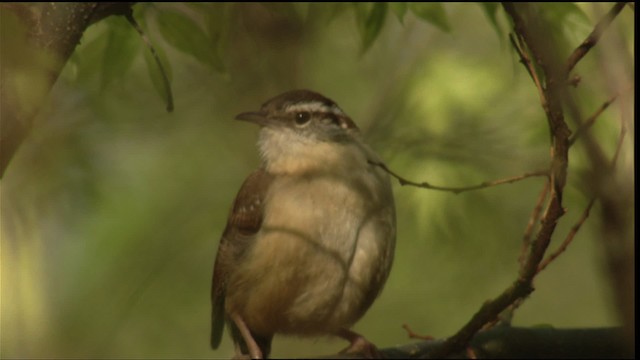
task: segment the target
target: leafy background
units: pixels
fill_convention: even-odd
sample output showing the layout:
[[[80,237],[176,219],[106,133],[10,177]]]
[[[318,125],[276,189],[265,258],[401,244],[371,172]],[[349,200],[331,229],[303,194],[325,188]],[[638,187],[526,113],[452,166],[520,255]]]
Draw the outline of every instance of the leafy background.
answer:
[[[2,358],[66,357],[93,358],[203,358],[232,356],[234,348],[227,336],[217,351],[209,350],[209,288],[214,257],[231,201],[245,176],[259,164],[255,143],[258,128],[231,120],[236,113],[258,108],[267,98],[294,88],[310,88],[331,97],[359,124],[369,142],[393,170],[408,178],[448,186],[464,186],[544,168],[548,160],[548,129],[535,89],[508,43],[509,24],[498,4],[341,3],[327,4],[147,4],[134,5],[134,15],[160,58],[171,85],[173,112],[169,113],[169,92],[157,63],[142,39],[124,18],[112,17],[89,28],[57,83],[36,128],[13,161],[1,183],[2,227]],[[515,278],[522,235],[543,180],[536,178],[509,185],[456,195],[394,185],[398,214],[398,238],[395,264],[383,294],[355,328],[381,347],[408,342],[403,323],[424,334],[443,337],[455,332],[485,300],[496,295]],[[569,250],[536,279],[536,291],[516,313],[515,326],[584,327],[618,325],[600,255],[597,222],[588,220]],[[606,4],[546,4],[545,15],[555,19],[570,51],[591,31]],[[610,95],[602,65],[615,56],[596,47],[577,67],[583,79],[578,92],[586,110],[593,111]],[[581,147],[571,149],[570,178],[565,194],[567,213],[557,230],[552,246],[557,246],[588,202],[579,176],[586,163]],[[342,340],[275,337],[274,357],[332,354],[346,345]],[[611,155],[617,139],[619,110],[615,107],[605,112],[592,129]],[[624,39],[621,53],[633,54],[633,18],[623,13],[609,30]],[[620,162],[625,170],[633,167],[633,151],[628,142]]]

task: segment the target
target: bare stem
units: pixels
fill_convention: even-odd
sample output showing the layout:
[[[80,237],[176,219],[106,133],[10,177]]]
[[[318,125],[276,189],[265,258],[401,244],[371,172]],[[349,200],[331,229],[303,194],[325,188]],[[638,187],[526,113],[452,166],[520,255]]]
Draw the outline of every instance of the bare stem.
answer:
[[[532,212],[528,223],[524,233],[520,255],[518,261],[522,269],[523,266],[531,243],[531,238],[533,233],[535,229],[535,225],[539,222],[543,204],[549,192],[549,182],[546,182],[541,192],[540,193],[535,206]]]
[[[416,333],[410,328],[408,324],[403,324],[402,326],[405,331],[407,331],[407,334],[409,338],[413,339],[430,340],[434,340],[434,337],[429,335],[421,335]]]
[[[587,37],[573,52],[569,57],[566,64],[566,74],[568,75],[576,65],[597,43],[604,32],[625,6],[626,2],[617,2],[610,10],[596,25],[592,31]]]
[[[578,221],[573,226],[565,239],[558,249],[548,256],[538,267],[538,273],[542,271],[559,256],[564,252],[571,243],[583,224],[587,219],[594,204],[597,198],[593,197],[589,202]],[[626,128],[622,125],[620,132],[615,152],[611,161],[611,169],[615,168],[626,134]]]
[[[569,140],[570,131],[565,121],[562,103],[561,87],[566,86],[565,73],[561,68],[559,57],[554,51],[554,38],[548,31],[550,25],[536,15],[535,5],[519,3],[503,3],[503,7],[513,21],[515,32],[529,50],[544,76],[545,84],[536,83],[540,96],[540,101],[548,122],[551,140],[550,168],[548,173],[549,181],[549,199],[541,217],[541,225],[517,276],[513,283],[497,297],[485,303],[459,331],[444,341],[432,355],[434,358],[443,357],[465,348],[474,335],[489,323],[495,321],[504,310],[530,295],[533,290],[533,281],[537,273],[538,266],[543,258],[559,220],[566,213],[561,201],[567,176]],[[518,54],[524,54],[523,50]]]
[[[581,136],[583,132],[590,128],[595,122],[600,115],[617,99],[618,95],[616,94],[606,101],[583,123],[578,127],[573,135],[569,140],[569,146],[573,145],[577,139]]]
[[[517,35],[510,34],[509,37],[512,45],[518,54],[520,58],[520,63],[522,63],[532,79],[538,91],[539,96],[543,109],[546,105],[546,101],[545,99],[543,86],[537,74],[535,67],[533,63],[530,59],[525,50],[526,46],[520,34],[515,34]],[[517,36],[517,43],[515,37]]]
[[[507,178],[490,181],[486,181],[476,185],[465,187],[451,187],[432,185],[427,182],[415,182],[407,179],[390,170],[384,163],[369,160],[369,163],[373,165],[378,166],[384,170],[393,177],[397,179],[402,186],[406,185],[423,188],[434,190],[452,192],[456,194],[463,192],[491,187],[515,182],[532,177],[548,176],[548,170],[540,170],[527,173],[520,175]]]
[[[548,265],[564,252],[571,243],[579,230],[588,217],[591,209],[595,202],[595,198],[592,198],[587,206],[583,212],[580,218],[576,224],[574,224],[569,233],[563,242],[558,249],[548,256],[544,261],[539,264],[537,272],[539,273],[545,269]]]

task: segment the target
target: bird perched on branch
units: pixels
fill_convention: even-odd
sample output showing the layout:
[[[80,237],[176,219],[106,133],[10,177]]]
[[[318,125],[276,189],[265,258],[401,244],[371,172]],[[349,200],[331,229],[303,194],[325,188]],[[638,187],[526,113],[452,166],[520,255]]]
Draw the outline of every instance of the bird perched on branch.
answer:
[[[352,343],[344,352],[361,352],[375,357],[375,346],[349,328],[364,315],[382,289],[392,265],[396,233],[395,205],[388,174],[380,167],[371,163],[382,163],[377,155],[363,142],[358,127],[332,100],[310,90],[293,90],[268,100],[258,111],[240,113],[236,119],[258,124],[261,128],[258,142],[262,163],[243,183],[235,199],[219,246],[214,268],[212,287],[212,322],[211,345],[215,350],[220,344],[225,321],[229,327],[236,349],[237,357],[268,358],[273,336],[278,333],[305,336],[337,335]]]

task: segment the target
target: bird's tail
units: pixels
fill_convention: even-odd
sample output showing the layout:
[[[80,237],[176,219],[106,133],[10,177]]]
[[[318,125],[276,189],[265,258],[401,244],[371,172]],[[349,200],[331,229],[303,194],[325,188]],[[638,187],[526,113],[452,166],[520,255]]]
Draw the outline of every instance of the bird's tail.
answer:
[[[220,344],[224,330],[225,317],[224,314],[224,300],[219,301],[214,301],[212,311],[211,334],[210,340],[210,344],[212,349],[217,349]]]

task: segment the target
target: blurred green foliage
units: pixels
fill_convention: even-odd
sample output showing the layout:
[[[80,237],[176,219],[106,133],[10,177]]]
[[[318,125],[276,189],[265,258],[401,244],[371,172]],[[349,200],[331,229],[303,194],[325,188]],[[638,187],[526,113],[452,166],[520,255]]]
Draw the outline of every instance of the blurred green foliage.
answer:
[[[510,26],[501,7],[490,4],[312,4],[147,3],[135,5],[134,14],[158,52],[172,84],[175,112],[165,112],[166,92],[160,99],[154,91],[159,69],[149,69],[148,48],[124,18],[111,18],[91,26],[59,79],[33,133],[18,153],[1,182],[2,218],[2,358],[225,358],[234,353],[228,336],[216,353],[208,348],[210,310],[209,287],[216,248],[232,200],[244,177],[259,164],[255,145],[257,129],[231,120],[236,113],[256,109],[268,98],[294,88],[311,88],[335,100],[360,126],[369,142],[393,170],[408,178],[448,186],[464,186],[544,168],[548,162],[548,127],[533,85],[505,38]],[[486,299],[494,297],[516,277],[522,235],[544,180],[536,178],[508,185],[457,195],[394,185],[398,210],[398,240],[395,264],[384,293],[355,328],[381,347],[409,342],[401,324],[406,323],[418,332],[443,338],[458,329]],[[544,323],[559,327],[607,326],[617,323],[599,253],[598,222],[588,220],[570,248],[536,280],[536,291],[515,314],[515,324],[525,326]],[[588,113],[612,95],[606,79],[606,57],[597,46],[577,67],[584,80],[576,92]],[[571,50],[587,35],[607,5],[546,5],[546,10],[557,18]],[[557,228],[552,249],[562,240],[589,201],[582,192],[581,170],[587,165],[578,145],[571,150],[570,177],[564,200],[568,212]],[[323,355],[335,352],[346,344],[333,338],[307,340],[275,337],[274,357]],[[614,108],[605,112],[592,130],[612,155],[619,126]],[[610,29],[624,39],[622,56],[631,56],[633,18],[623,12]],[[623,151],[622,167],[633,162],[632,144]],[[561,20],[570,15],[581,20],[567,23]]]

